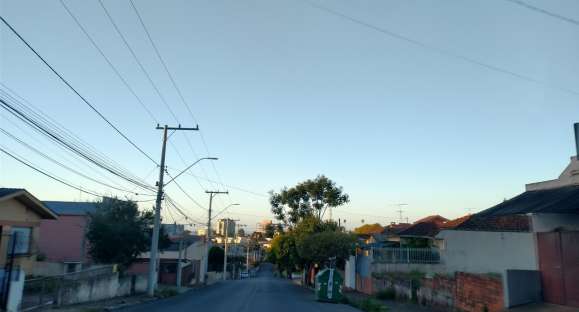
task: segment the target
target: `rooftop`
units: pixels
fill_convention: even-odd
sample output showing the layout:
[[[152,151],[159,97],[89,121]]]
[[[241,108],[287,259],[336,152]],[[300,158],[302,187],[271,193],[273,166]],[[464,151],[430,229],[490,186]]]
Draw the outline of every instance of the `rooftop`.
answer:
[[[97,206],[97,202],[78,202],[56,201],[44,201],[43,203],[50,209],[59,215],[85,215],[88,213],[92,213],[96,211]]]
[[[476,215],[482,217],[502,216],[519,214],[538,213],[579,214],[579,186],[566,186],[557,188],[529,191],[527,191],[513,198],[481,212]]]

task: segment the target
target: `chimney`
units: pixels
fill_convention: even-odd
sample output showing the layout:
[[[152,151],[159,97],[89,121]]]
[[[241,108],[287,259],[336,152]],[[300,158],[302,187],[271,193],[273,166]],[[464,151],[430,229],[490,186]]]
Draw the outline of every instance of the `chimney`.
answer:
[[[579,161],[579,123],[575,123],[574,126],[575,137],[576,149],[576,156]]]

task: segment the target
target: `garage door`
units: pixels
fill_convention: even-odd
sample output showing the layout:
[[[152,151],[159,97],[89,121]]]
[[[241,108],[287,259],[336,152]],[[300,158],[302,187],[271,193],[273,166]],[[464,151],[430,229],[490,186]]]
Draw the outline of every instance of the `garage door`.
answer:
[[[552,232],[550,233],[538,233],[538,245],[540,269],[542,279],[544,300],[551,303],[579,307],[579,232]]]

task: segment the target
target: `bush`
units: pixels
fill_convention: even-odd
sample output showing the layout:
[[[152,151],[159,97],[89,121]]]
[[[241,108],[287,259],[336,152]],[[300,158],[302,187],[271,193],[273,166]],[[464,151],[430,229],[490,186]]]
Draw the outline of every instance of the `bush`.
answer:
[[[382,300],[392,300],[396,299],[396,292],[394,288],[389,288],[380,291],[377,293],[376,294],[376,298]]]
[[[384,312],[388,309],[379,302],[373,299],[361,299],[363,300],[355,301],[350,301],[350,305],[351,305],[365,312]]]
[[[156,297],[161,298],[167,298],[172,297],[178,295],[178,291],[176,289],[172,288],[161,288],[163,289],[159,289],[156,293]]]

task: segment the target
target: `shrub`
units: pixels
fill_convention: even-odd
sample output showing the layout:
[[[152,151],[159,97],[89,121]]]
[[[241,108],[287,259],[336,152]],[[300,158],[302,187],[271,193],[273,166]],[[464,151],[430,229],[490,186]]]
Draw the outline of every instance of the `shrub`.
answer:
[[[382,300],[392,300],[396,299],[396,292],[394,288],[389,288],[380,291],[377,293],[376,294],[376,298]]]
[[[365,312],[384,312],[388,309],[379,302],[373,299],[361,299],[363,300],[355,301],[350,301],[350,305],[351,305]]]
[[[172,297],[178,295],[178,291],[176,289],[172,288],[161,288],[163,289],[159,289],[156,293],[156,296],[160,298],[165,298]]]

